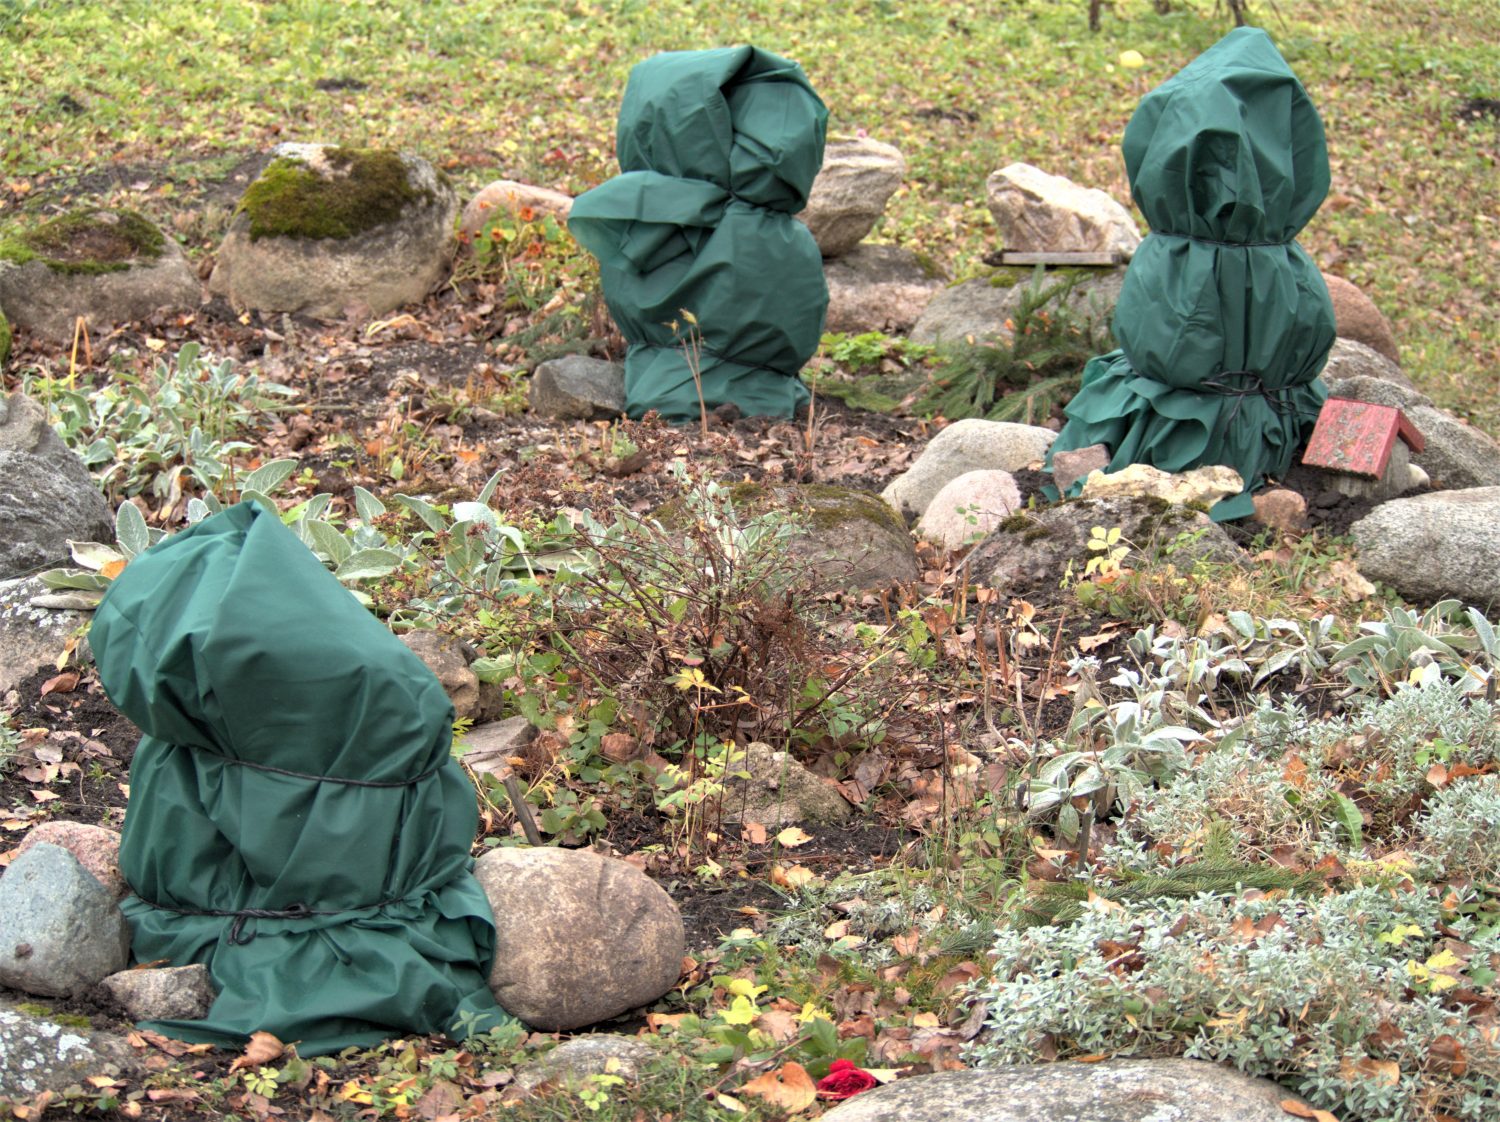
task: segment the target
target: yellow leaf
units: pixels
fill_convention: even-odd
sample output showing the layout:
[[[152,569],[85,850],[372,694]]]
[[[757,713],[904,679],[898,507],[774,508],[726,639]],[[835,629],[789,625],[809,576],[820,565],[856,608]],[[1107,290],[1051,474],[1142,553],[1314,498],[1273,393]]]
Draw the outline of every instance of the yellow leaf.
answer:
[[[778,844],[787,848],[796,848],[813,840],[812,836],[795,826],[785,828],[777,834],[775,839]]]
[[[788,1113],[797,1113],[810,1107],[817,1100],[816,1086],[802,1065],[789,1061],[782,1068],[768,1072],[740,1086],[740,1092],[756,1095]]]
[[[941,1020],[935,1013],[929,1012],[920,1012],[913,1017],[911,1022],[913,1026],[919,1028],[936,1028],[941,1026]]]
[[[730,1095],[722,1093],[718,1093],[715,1097],[716,1104],[725,1109],[735,1113],[745,1113],[748,1109],[744,1103]]]
[[[340,1098],[347,1101],[365,1105],[372,1105],[373,1097],[369,1091],[364,1090],[357,1081],[351,1080],[344,1085],[340,1092]]]
[[[118,559],[106,563],[100,570],[101,575],[106,579],[112,580],[120,574],[126,566],[127,562],[123,559]]]
[[[730,981],[726,988],[730,994],[749,998],[753,998],[766,991],[768,987],[764,985],[756,985],[752,979],[736,978]]]
[[[773,883],[786,887],[796,888],[817,879],[812,870],[800,865],[794,865],[789,868],[777,865],[771,869],[771,879]]]
[[[826,1012],[818,1008],[814,1003],[809,1001],[805,1003],[801,1011],[797,1014],[797,1018],[800,1022],[807,1023],[814,1019],[819,1018],[831,1021],[832,1017]]]
[[[751,1025],[759,1014],[759,1012],[754,1002],[749,998],[741,995],[735,997],[729,1008],[721,1012],[720,1016],[725,1023],[732,1024]]]

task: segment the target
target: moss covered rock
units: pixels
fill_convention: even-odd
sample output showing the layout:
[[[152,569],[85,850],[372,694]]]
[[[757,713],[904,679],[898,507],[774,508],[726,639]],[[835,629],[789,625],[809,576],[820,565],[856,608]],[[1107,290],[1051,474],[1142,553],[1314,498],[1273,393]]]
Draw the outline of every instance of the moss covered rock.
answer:
[[[185,309],[198,305],[202,287],[179,247],[148,219],[131,210],[84,206],[37,223],[17,222],[0,233],[0,300],[15,323],[54,338],[70,338],[81,316],[92,330],[141,319],[162,308]]]
[[[452,189],[424,159],[392,150],[347,148],[307,144],[284,144],[275,149],[275,158],[243,194],[209,281],[210,291],[227,296],[235,305],[259,311],[335,316],[353,312],[379,316],[403,304],[421,300],[447,275],[458,200]]]
[[[1153,497],[1116,497],[1073,500],[1006,518],[967,558],[971,578],[1009,595],[1023,595],[1037,587],[1057,588],[1070,562],[1080,575],[1092,555],[1088,548],[1093,527],[1118,528],[1132,552],[1124,564],[1136,568],[1169,560],[1180,570],[1191,569],[1195,562],[1244,565],[1245,555],[1221,528],[1203,513]]]
[[[806,531],[793,539],[787,548],[816,574],[816,582],[825,589],[862,591],[916,580],[919,574],[914,543],[901,517],[882,498],[870,493],[822,484],[770,484],[743,482],[730,486],[729,496],[741,517],[753,517],[772,510],[793,510],[804,519]],[[682,505],[676,501],[664,505],[655,515],[668,527],[684,515]]]

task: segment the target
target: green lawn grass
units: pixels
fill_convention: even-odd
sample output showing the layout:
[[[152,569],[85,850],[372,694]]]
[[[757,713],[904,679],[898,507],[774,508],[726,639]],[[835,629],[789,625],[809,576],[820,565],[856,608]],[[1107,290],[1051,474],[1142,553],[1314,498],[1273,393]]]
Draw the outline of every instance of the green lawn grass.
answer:
[[[1138,97],[1216,40],[1231,24],[1210,0],[1177,0],[1165,16],[1148,0],[1114,0],[1097,35],[1087,30],[1087,0],[993,0],[987,3],[794,0],[577,0],[566,2],[436,0],[232,0],[210,5],[179,0],[0,0],[0,152],[0,219],[36,201],[26,188],[112,166],[167,165],[180,190],[154,188],[134,203],[163,218],[189,205],[179,185],[222,175],[230,156],[289,139],[414,148],[471,188],[501,174],[580,192],[610,175],[613,119],[629,66],[655,51],[749,41],[800,60],[829,105],[835,131],[863,130],[904,150],[910,170],[876,237],[923,250],[960,278],[995,241],[982,187],[990,170],[1019,159],[1126,197],[1119,138]],[[1254,0],[1251,7],[1306,83],[1325,118],[1334,170],[1333,190],[1302,240],[1325,267],[1361,285],[1391,318],[1409,373],[1441,402],[1500,433],[1500,270],[1500,123],[1490,117],[1462,123],[1454,114],[1468,98],[1500,98],[1500,0]],[[1122,49],[1141,51],[1147,65],[1133,72],[1116,64]],[[363,81],[365,89],[319,90],[331,78]]]

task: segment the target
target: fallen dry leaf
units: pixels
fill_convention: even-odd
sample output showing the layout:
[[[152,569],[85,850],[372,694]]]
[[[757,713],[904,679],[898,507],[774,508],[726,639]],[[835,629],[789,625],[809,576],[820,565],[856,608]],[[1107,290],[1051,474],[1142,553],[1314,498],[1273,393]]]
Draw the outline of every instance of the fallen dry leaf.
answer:
[[[794,825],[784,829],[777,834],[775,839],[778,844],[786,848],[796,848],[813,840],[812,836]]]
[[[788,1113],[798,1113],[813,1105],[817,1097],[815,1084],[804,1068],[795,1062],[789,1062],[781,1068],[766,1073],[742,1085],[739,1089],[741,1093],[757,1095]]]
[[[285,1052],[285,1045],[273,1034],[261,1030],[252,1034],[242,1054],[234,1060],[229,1069],[232,1072],[253,1067],[263,1066],[280,1057]]]
[[[48,679],[41,687],[40,696],[44,697],[53,693],[68,693],[76,689],[80,679],[79,673],[75,671],[66,671]]]
[[[1338,1122],[1337,1117],[1329,1111],[1311,1107],[1295,1099],[1283,1099],[1279,1104],[1284,1111],[1297,1117],[1316,1120],[1314,1122]]]

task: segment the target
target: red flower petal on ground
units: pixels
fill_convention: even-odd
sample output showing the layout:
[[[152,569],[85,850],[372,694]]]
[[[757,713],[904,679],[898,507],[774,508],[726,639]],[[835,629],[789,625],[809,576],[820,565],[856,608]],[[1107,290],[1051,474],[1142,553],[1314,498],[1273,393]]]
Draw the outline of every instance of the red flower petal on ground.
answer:
[[[817,1082],[816,1089],[820,1099],[835,1101],[847,1099],[874,1087],[878,1082],[874,1076],[845,1059],[833,1060],[828,1074]]]

